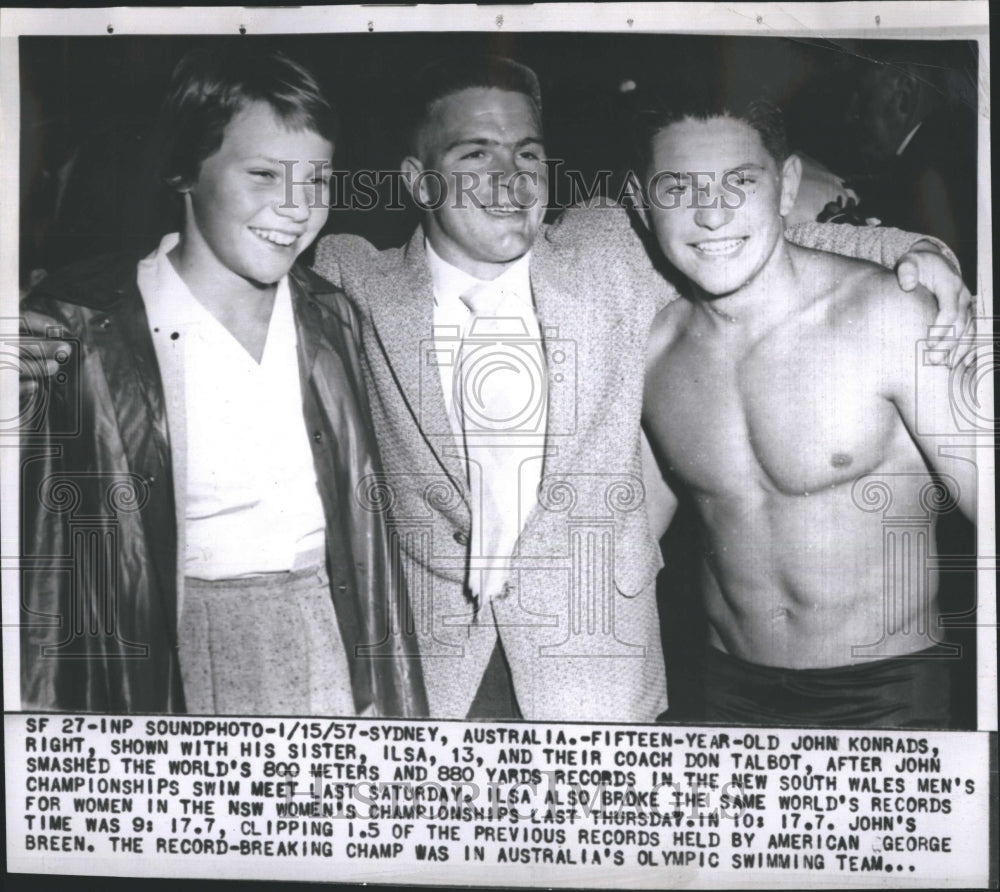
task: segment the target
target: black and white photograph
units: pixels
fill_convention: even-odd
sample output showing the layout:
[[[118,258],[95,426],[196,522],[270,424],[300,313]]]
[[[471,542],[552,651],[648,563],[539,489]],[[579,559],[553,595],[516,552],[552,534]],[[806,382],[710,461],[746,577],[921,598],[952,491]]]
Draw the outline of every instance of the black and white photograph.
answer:
[[[33,873],[323,880],[433,883],[633,887],[782,885],[996,887],[996,598],[989,50],[984,4],[796,4],[796,15],[753,4],[572,4],[532,7],[237,9],[3,10],[2,17],[3,621],[8,870]]]

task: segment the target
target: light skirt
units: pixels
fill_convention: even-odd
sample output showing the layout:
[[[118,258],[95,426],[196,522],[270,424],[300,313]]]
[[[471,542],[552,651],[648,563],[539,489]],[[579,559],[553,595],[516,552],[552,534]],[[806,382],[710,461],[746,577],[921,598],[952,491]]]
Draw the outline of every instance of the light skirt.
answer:
[[[209,581],[186,578],[182,614],[179,629],[179,654],[187,711],[193,714],[291,715],[355,715],[346,655],[333,606],[327,574],[323,569],[312,569],[231,580]]]

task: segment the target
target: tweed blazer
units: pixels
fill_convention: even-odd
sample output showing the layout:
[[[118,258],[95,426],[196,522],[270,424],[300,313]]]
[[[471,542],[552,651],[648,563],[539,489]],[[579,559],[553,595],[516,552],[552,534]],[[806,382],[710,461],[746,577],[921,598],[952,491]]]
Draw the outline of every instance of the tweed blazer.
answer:
[[[418,228],[406,246],[380,251],[358,236],[334,235],[319,240],[314,270],[346,291],[361,313],[364,375],[385,473],[357,495],[374,505],[387,506],[407,581],[432,717],[462,718],[470,707],[498,636],[502,639],[520,708],[526,719],[652,722],[668,705],[654,584],[662,559],[644,510],[640,452],[644,349],[654,314],[678,293],[656,268],[623,209],[574,209],[541,231],[531,254],[530,276],[548,376],[549,424],[537,503],[529,513],[514,551],[507,597],[493,600],[475,619],[465,591],[467,545],[470,533],[470,494],[446,410],[437,362],[452,361],[436,347],[433,335],[433,294],[422,229]],[[811,247],[829,247],[889,265],[915,240],[909,235],[839,226],[805,225],[789,236]]]

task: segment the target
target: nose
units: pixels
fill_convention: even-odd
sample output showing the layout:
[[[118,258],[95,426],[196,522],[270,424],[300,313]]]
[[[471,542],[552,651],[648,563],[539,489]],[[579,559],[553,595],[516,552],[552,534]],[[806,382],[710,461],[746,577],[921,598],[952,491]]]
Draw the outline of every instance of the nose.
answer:
[[[315,198],[315,188],[307,184],[297,184],[292,187],[288,194],[284,195],[275,205],[277,213],[288,220],[298,223],[304,223],[310,218],[311,206]]]
[[[710,205],[701,207],[696,210],[694,219],[697,226],[713,231],[719,229],[730,223],[734,216],[732,209],[725,206],[720,196],[717,195],[713,197]]]
[[[508,184],[517,172],[518,168],[512,155],[506,154],[498,153],[495,166],[492,170],[489,171],[489,176],[492,182],[494,190],[498,188],[506,188]]]
[[[514,152],[500,155],[496,168],[490,172],[491,181],[494,200],[504,199],[522,208],[530,207],[547,188],[547,182],[544,171],[539,171],[531,163],[523,162]]]

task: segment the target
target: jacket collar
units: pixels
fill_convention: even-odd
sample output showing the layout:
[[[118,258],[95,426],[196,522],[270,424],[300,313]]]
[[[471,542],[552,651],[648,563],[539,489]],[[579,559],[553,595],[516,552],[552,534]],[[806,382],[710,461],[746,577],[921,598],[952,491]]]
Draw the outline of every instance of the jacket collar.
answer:
[[[339,294],[338,289],[302,264],[296,263],[289,272],[289,283],[299,342],[303,376],[304,381],[308,379],[314,366],[317,354],[322,344],[322,328],[318,322],[324,311],[342,317],[345,325],[349,325],[342,306],[334,297]]]
[[[464,461],[458,450],[446,408],[438,367],[433,325],[434,298],[432,280],[426,254],[423,228],[418,226],[401,255],[398,264],[386,265],[364,282],[363,287],[379,299],[370,301],[372,321],[397,385],[419,432],[424,438],[438,465],[448,473],[460,492],[467,495]]]
[[[580,294],[579,281],[573,282],[576,271],[575,255],[571,252],[556,252],[540,234],[533,249],[530,267],[531,285],[546,364],[548,399],[546,449],[543,464],[543,479],[561,465],[576,432],[578,384],[577,379],[578,352],[582,347],[587,332],[578,325],[584,317],[578,302],[592,299],[592,295]]]

